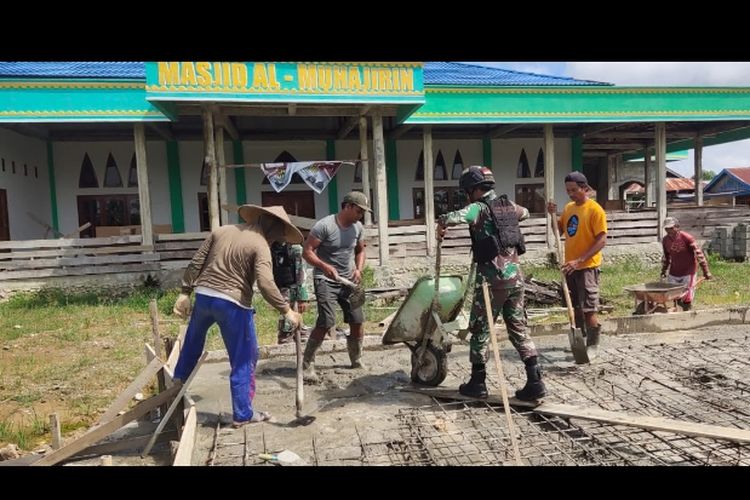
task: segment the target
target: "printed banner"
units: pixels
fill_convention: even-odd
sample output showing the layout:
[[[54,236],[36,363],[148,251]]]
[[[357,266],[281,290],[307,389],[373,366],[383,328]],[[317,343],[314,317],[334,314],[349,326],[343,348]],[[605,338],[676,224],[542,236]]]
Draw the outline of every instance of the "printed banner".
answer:
[[[321,194],[331,180],[336,174],[341,166],[345,164],[355,166],[352,162],[332,161],[319,161],[317,162],[264,163],[266,164],[261,164],[261,168],[276,192],[280,192],[288,186],[291,181],[292,177],[295,173],[300,176],[309,187],[318,194]]]

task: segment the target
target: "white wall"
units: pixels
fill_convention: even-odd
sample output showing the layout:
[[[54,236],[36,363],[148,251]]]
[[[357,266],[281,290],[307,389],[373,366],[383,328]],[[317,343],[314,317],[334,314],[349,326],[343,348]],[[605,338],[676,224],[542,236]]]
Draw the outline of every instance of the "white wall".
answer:
[[[60,230],[64,233],[70,233],[79,226],[78,219],[77,195],[138,194],[138,187],[127,188],[128,175],[134,151],[134,142],[53,142],[53,151]],[[147,146],[147,160],[153,224],[171,224],[171,215],[166,150],[166,143],[162,141],[148,141]],[[85,153],[89,156],[95,170],[100,188],[78,188],[81,167]],[[123,187],[103,188],[107,159],[110,152],[117,164],[123,183]]]
[[[9,216],[10,240],[42,239],[45,235],[45,228],[31,219],[27,212],[34,214],[40,220],[52,226],[52,219],[47,161],[46,143],[41,140],[27,137],[5,129],[0,129],[0,189],[6,189]],[[2,170],[2,160],[5,164],[5,171]],[[15,175],[12,167],[15,162]],[[47,237],[53,237],[50,231]]]
[[[0,157],[6,158],[6,172],[0,172],[0,187],[8,191],[11,233],[12,239],[42,238],[45,229],[29,220],[26,211],[31,211],[44,220],[51,220],[46,161],[46,145],[41,141],[25,137],[9,131],[0,130]],[[133,142],[66,142],[53,144],[60,232],[68,233],[78,228],[77,196],[86,194],[137,193],[137,188],[77,188],[83,154],[88,153],[93,163],[99,182],[103,183],[107,157],[111,152],[116,161],[125,185],[134,148]],[[542,178],[516,179],[516,169],[521,148],[525,149],[532,173],[543,139],[497,139],[492,141],[492,162],[499,192],[514,193],[516,184],[544,182]],[[205,192],[205,186],[200,186],[200,173],[204,155],[201,141],[179,142],[183,202],[186,232],[200,231],[197,192]],[[166,144],[162,141],[147,142],[147,155],[154,224],[171,224],[171,219]],[[245,163],[272,162],[284,149],[300,161],[326,159],[326,141],[243,141]],[[422,181],[415,181],[417,163],[423,144],[422,140],[397,140],[400,215],[402,219],[413,218],[412,188],[424,186]],[[442,152],[450,176],[456,149],[460,150],[464,165],[482,164],[482,140],[434,140],[434,153]],[[571,168],[571,144],[569,139],[555,139],[555,199],[560,203],[567,201],[563,180]],[[257,167],[245,168],[248,203],[261,203],[261,191],[273,191],[269,185],[261,185],[262,173]],[[361,183],[353,184],[354,168],[343,166],[337,175],[338,195],[337,206],[348,191],[361,188]],[[336,159],[356,159],[359,153],[359,140],[336,141]],[[315,197],[316,219],[329,214],[328,190]],[[227,177],[228,202],[235,203],[236,197],[235,170],[229,169]],[[231,141],[225,141],[225,155],[228,162],[235,162]],[[368,144],[371,176],[374,180],[374,156],[370,140]],[[436,181],[436,186],[456,186],[457,180]],[[290,191],[310,189],[304,183],[287,187]],[[29,176],[23,176],[23,162],[29,166]],[[33,166],[38,166],[39,179],[33,178]],[[16,161],[16,175],[11,174],[11,161]],[[237,219],[232,213],[231,222]]]
[[[510,199],[515,199],[515,185],[520,184],[544,183],[544,177],[517,178],[517,167],[522,149],[525,150],[531,172],[533,176],[539,149],[543,147],[543,138],[537,139],[497,139],[492,141],[492,164],[496,182],[496,192],[501,193],[507,193]],[[564,185],[564,178],[572,170],[571,157],[571,139],[554,139],[555,158],[554,165],[555,170],[554,181],[555,185],[554,194],[556,203],[561,206],[569,200]]]
[[[424,181],[415,181],[419,156],[423,149],[423,140],[404,140],[396,142],[399,176],[399,195],[400,215],[402,219],[410,219],[414,218],[413,188],[424,188]],[[460,151],[464,168],[470,165],[482,165],[482,140],[440,140],[433,140],[433,161],[437,161],[438,153],[442,153],[445,162],[448,180],[434,181],[435,187],[454,187],[458,185],[458,180],[450,179],[456,151]]]

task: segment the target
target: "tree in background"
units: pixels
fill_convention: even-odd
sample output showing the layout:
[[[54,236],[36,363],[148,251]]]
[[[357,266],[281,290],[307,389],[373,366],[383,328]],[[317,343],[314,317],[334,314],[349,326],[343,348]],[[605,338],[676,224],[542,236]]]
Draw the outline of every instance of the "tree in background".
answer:
[[[717,175],[714,171],[710,170],[703,170],[701,180],[706,181],[710,181]],[[694,180],[694,175],[690,177],[690,178]]]

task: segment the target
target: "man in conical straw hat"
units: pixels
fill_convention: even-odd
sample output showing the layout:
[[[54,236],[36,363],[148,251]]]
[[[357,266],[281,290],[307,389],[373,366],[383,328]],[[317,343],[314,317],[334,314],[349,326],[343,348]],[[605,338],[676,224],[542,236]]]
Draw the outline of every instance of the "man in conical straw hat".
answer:
[[[301,322],[301,316],[291,309],[274,282],[270,245],[277,240],[297,244],[301,243],[304,237],[291,222],[282,206],[263,207],[249,204],[239,207],[238,212],[245,223],[223,226],[211,232],[194,256],[183,276],[181,293],[175,303],[173,312],[181,317],[190,319],[183,346],[174,373],[174,378],[184,381],[194,369],[203,350],[207,331],[212,324],[218,323],[228,354],[231,368],[230,381],[234,427],[246,424],[270,419],[270,413],[254,410],[252,403],[255,392],[255,370],[258,354],[258,348],[252,304],[253,286],[256,282],[264,299],[296,327]],[[197,295],[191,315],[190,293],[194,290]]]

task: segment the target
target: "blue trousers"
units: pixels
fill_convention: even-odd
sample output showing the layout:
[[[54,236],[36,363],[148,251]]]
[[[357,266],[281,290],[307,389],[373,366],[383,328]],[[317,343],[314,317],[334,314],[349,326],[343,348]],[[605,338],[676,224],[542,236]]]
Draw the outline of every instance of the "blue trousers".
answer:
[[[231,369],[230,384],[234,421],[243,422],[252,419],[254,411],[252,404],[255,393],[255,370],[258,358],[258,345],[254,321],[255,310],[243,308],[229,301],[196,293],[196,299],[185,338],[173,377],[185,381],[193,371],[204,348],[207,331],[214,322],[218,324],[228,354]]]

